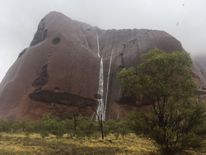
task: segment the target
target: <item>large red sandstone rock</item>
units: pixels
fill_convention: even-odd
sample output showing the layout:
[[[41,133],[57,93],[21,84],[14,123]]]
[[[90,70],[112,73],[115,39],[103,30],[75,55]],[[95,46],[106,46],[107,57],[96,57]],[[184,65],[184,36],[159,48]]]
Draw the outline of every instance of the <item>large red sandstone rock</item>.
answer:
[[[104,93],[103,100],[107,98],[107,118],[114,118],[123,117],[127,115],[129,111],[139,108],[133,102],[128,100],[124,102],[121,101],[122,94],[118,80],[116,78],[116,73],[123,67],[131,66],[137,64],[139,55],[153,48],[159,48],[168,51],[175,51],[173,50],[184,51],[180,42],[167,33],[162,31],[141,29],[111,30],[103,30],[71,19],[60,13],[52,12],[41,20],[38,29],[30,46],[21,53],[16,61],[11,67],[6,75],[0,85],[0,117],[10,119],[33,119],[40,118],[44,115],[50,113],[61,116],[69,116],[74,113],[78,113],[85,116],[94,117],[97,106],[97,98],[100,97],[97,93],[98,88],[100,60],[98,56],[97,43],[97,36],[98,34],[100,49],[100,54],[103,58],[104,68]],[[197,82],[201,84],[202,80],[196,72],[194,76]],[[111,74],[108,74],[111,55],[112,53]]]

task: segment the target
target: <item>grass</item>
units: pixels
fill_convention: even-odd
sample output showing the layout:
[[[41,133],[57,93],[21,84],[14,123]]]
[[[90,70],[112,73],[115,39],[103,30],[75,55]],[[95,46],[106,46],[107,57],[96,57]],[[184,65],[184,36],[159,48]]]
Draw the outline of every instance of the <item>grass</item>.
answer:
[[[152,140],[132,134],[129,134],[124,137],[111,134],[107,136],[104,140],[94,137],[88,137],[80,138],[68,135],[64,135],[63,137],[59,138],[53,135],[49,135],[47,138],[43,138],[38,134],[13,133],[12,133],[0,133],[0,155],[57,155],[55,154],[62,155],[158,155],[158,148]],[[206,139],[203,145],[205,146],[200,149],[196,150],[192,149],[185,151],[184,155],[206,155]]]
[[[127,154],[136,155],[151,155],[157,153],[157,148],[151,140],[133,135],[133,134],[128,135],[124,137],[117,137],[114,135],[108,135],[103,141],[99,138],[91,137],[78,138],[67,135],[61,138],[57,138],[51,134],[49,137],[43,138],[38,134],[33,134],[29,135],[22,133],[2,133],[0,139],[0,154],[5,155],[37,155],[35,154],[42,155],[56,155],[54,154],[63,155],[123,155]]]

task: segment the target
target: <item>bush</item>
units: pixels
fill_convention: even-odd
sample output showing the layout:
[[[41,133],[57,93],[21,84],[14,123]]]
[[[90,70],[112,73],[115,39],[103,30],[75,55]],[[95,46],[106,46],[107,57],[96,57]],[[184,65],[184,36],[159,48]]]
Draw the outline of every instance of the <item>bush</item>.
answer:
[[[106,134],[110,134],[111,133],[117,135],[117,136],[120,135],[124,137],[127,134],[131,132],[130,128],[129,130],[129,124],[131,123],[126,120],[109,120],[107,121],[106,121],[104,126],[105,132]]]
[[[46,116],[40,120],[34,121],[13,122],[11,121],[0,121],[0,132],[26,132],[27,134],[32,133],[39,133],[43,138],[49,136],[47,135],[52,134],[58,137],[62,137],[65,133],[66,134],[73,136],[82,137],[86,137],[91,136],[100,137],[101,135],[100,125],[98,121],[90,120],[89,118],[81,117],[76,117],[75,122],[74,124],[74,119],[61,119],[56,117],[50,116]],[[129,128],[128,127],[128,122],[125,120],[119,121],[121,120],[109,120],[103,122],[103,130],[105,135],[112,134],[119,136],[120,135],[124,136],[126,134],[130,132]]]

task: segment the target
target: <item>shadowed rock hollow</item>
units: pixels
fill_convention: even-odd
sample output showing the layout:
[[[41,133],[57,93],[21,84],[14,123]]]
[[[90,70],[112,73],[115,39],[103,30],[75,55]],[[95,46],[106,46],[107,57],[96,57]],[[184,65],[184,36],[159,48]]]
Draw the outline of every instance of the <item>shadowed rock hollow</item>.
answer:
[[[153,48],[159,48],[169,52],[172,51],[184,51],[180,42],[166,32],[162,31],[141,29],[105,30],[95,27],[73,20],[58,12],[51,12],[43,18],[39,24],[38,29],[29,47],[22,51],[16,61],[11,67],[2,81],[0,85],[0,117],[10,119],[35,119],[40,118],[44,115],[50,113],[64,117],[70,116],[74,113],[78,113],[84,116],[95,117],[96,110],[98,105],[97,99],[102,97],[107,106],[106,113],[107,118],[120,118],[125,116],[132,110],[139,107],[131,100],[122,100],[122,93],[117,79],[115,74],[123,67],[133,66],[138,63],[138,59],[139,55]],[[104,93],[103,97],[97,94],[98,90],[100,63],[100,57],[98,57],[97,39],[98,38],[100,54],[103,60]],[[203,85],[199,74],[193,73],[196,80],[199,85]]]

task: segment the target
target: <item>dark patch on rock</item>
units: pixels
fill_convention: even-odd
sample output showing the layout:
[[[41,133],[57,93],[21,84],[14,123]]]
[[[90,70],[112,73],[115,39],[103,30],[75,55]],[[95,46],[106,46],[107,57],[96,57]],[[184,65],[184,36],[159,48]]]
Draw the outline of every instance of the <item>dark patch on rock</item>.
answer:
[[[54,92],[59,92],[60,90],[60,88],[59,87],[55,87],[54,90]]]
[[[134,105],[136,102],[136,97],[126,96],[122,96],[117,102],[120,104],[130,104]]]
[[[96,100],[91,100],[93,99],[86,98],[76,95],[65,92],[55,92],[47,90],[37,90],[28,96],[33,100],[48,103],[55,103],[70,106],[82,106],[80,107],[88,106],[92,106],[97,104]]]
[[[25,52],[26,52],[27,48],[23,50],[18,56],[19,59]]]
[[[47,36],[47,31],[48,31],[45,27],[45,18],[43,18],[39,24],[38,27],[37,32],[36,32],[32,41],[30,45],[31,46],[33,46],[43,41]]]
[[[152,103],[153,102],[149,99],[144,97],[140,98],[138,98],[130,96],[122,96],[119,100],[115,101],[119,104],[124,105],[143,106],[141,105],[151,105]]]
[[[103,97],[99,94],[95,94],[94,97],[97,99],[101,99]]]
[[[42,86],[46,84],[48,80],[48,76],[49,78],[47,68],[47,64],[45,64],[42,68],[40,74],[38,78],[33,81],[32,86]]]
[[[52,41],[52,44],[56,45],[56,44],[60,43],[61,39],[59,37],[55,37]]]
[[[120,69],[124,68],[125,66],[123,55],[123,53],[120,53],[121,61],[121,63],[119,67],[120,67]]]

